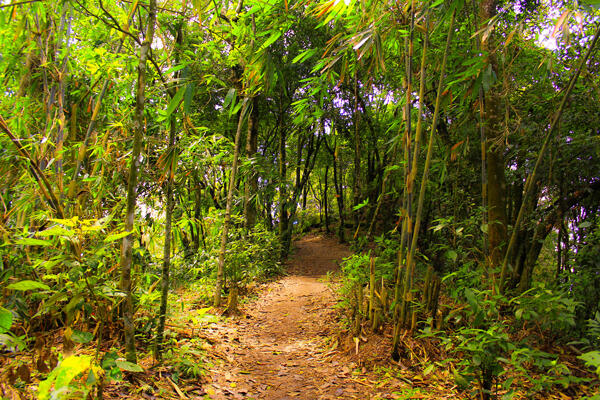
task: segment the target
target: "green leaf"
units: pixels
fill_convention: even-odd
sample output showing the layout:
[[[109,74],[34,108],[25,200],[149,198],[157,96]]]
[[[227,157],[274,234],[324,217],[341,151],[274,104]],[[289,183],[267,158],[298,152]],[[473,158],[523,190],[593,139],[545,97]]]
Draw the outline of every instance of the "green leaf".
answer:
[[[93,356],[69,356],[62,361],[57,368],[53,370],[45,381],[40,382],[38,389],[38,399],[42,400],[46,400],[50,398],[52,386],[55,391],[63,390],[70,384],[73,379],[90,368],[91,368]]]
[[[600,0],[580,0],[580,2],[593,7],[598,8],[600,7]]]
[[[185,88],[180,88],[171,100],[168,107],[166,111],[166,117],[168,117],[174,112],[181,102],[185,93]]]
[[[184,99],[184,113],[189,114],[191,110],[191,106],[193,98],[194,88],[195,86],[193,82],[186,85]]]
[[[94,336],[92,333],[88,332],[84,332],[76,330],[73,330],[73,332],[71,336],[71,340],[77,343],[85,344],[90,342],[92,341]]]
[[[143,368],[142,368],[138,365],[137,364],[126,361],[116,360],[115,362],[118,368],[119,368],[126,371],[133,372],[144,372]]]
[[[27,348],[26,344],[21,340],[17,337],[13,336],[9,334],[0,333],[0,348],[5,347],[16,350],[23,350]]]
[[[167,76],[171,74],[180,70],[184,69],[189,63],[182,63],[171,68],[164,73],[165,76]]]
[[[13,317],[11,312],[8,310],[2,307],[0,307],[0,333],[4,333],[9,331],[12,324]]]
[[[435,364],[430,364],[423,370],[422,375],[422,376],[426,376],[430,374],[434,369],[435,368]]]
[[[131,231],[125,231],[114,234],[108,235],[104,240],[105,243],[107,243],[115,241],[123,238],[127,236],[133,232]]]
[[[365,206],[369,203],[369,199],[368,197],[365,201],[353,207],[353,209],[354,211],[359,210],[359,209],[364,207]]]
[[[24,280],[22,281],[7,285],[7,289],[22,291],[33,290],[50,290],[50,287],[40,282],[29,280]]]
[[[466,288],[464,292],[465,297],[473,312],[476,313],[478,312],[479,308],[474,292],[470,289]]]
[[[276,31],[272,31],[272,32],[268,39],[262,44],[261,49],[262,50],[266,49],[267,48],[281,37],[282,33],[282,32],[278,30]]]
[[[515,316],[517,320],[523,319],[522,318],[524,310],[521,308],[519,309],[517,309],[516,313],[515,311]]]
[[[39,246],[50,246],[52,242],[45,240],[30,238],[22,238],[17,241],[16,244],[20,245]]]
[[[452,250],[448,250],[445,255],[450,260],[454,262],[457,260],[458,255],[456,251]]]
[[[229,106],[228,105],[234,101],[235,101],[235,96],[236,94],[235,89],[231,88],[228,92],[224,99],[223,106],[224,110],[225,109]]]
[[[38,236],[46,237],[51,236],[66,236],[71,237],[75,235],[75,232],[71,230],[68,230],[59,226],[54,226],[50,228],[37,233]]]
[[[292,60],[293,64],[306,61],[308,59],[312,57],[317,53],[317,49],[308,49],[304,51],[303,51]]]
[[[577,357],[584,361],[586,365],[588,365],[596,368],[600,366],[600,352],[598,351],[593,351],[582,354],[581,356]]]

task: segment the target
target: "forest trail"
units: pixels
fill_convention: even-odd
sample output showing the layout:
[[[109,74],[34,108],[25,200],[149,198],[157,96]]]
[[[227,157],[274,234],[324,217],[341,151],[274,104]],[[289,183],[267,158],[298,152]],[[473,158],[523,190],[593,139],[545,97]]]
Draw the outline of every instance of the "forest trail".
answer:
[[[260,293],[258,298],[244,305],[242,317],[231,318],[223,324],[214,325],[204,333],[214,341],[216,350],[226,362],[211,368],[211,382],[204,387],[211,399],[266,399],[270,400],[299,399],[352,399],[397,398],[372,387],[380,381],[362,369],[339,349],[338,340],[334,339],[337,323],[335,306],[337,302],[336,293],[325,280],[327,273],[338,271],[341,260],[351,254],[347,247],[337,243],[336,239],[310,235],[295,243],[295,253],[288,263],[288,276],[270,284]]]

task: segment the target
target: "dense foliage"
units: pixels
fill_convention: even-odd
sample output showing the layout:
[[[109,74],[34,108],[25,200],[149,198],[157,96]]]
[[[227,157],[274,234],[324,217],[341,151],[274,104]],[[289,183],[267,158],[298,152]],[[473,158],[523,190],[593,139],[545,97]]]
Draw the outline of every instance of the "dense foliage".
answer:
[[[44,379],[37,396],[48,399],[53,391],[88,392],[138,369],[136,353],[154,349],[156,359],[180,357],[181,374],[200,374],[183,356],[179,357],[165,335],[165,319],[176,288],[191,283],[209,301],[235,311],[238,291],[280,272],[281,261],[288,257],[292,236],[318,226],[353,244],[357,254],[345,263],[343,291],[352,334],[393,326],[393,358],[406,358],[406,335],[440,345],[440,355],[460,361],[453,370],[457,384],[486,398],[518,390],[531,396],[561,387],[572,396],[591,376],[569,368],[578,363],[600,371],[600,230],[598,220],[600,186],[598,13],[596,1],[351,1],[160,1],[4,1],[0,1],[0,176],[0,291],[0,352],[35,351],[35,364],[7,360],[0,377],[13,386],[26,385],[34,369]],[[62,348],[44,346],[42,332],[60,331]],[[72,353],[77,344],[96,342],[96,357]],[[106,340],[117,335],[119,348],[107,348]],[[88,373],[85,384],[73,378]]]

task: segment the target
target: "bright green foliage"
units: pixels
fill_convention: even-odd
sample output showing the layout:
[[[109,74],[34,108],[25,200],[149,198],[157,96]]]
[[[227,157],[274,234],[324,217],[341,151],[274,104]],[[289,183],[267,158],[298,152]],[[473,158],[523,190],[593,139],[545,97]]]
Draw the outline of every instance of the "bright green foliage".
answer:
[[[0,334],[3,334],[9,331],[12,325],[13,318],[12,313],[8,310],[4,308],[0,307]]]
[[[91,356],[69,356],[60,362],[59,366],[52,371],[44,381],[40,383],[38,390],[38,397],[40,400],[55,399],[84,398],[92,389],[95,382],[100,373],[101,369],[95,365]],[[77,378],[86,373],[88,378],[84,382],[80,382]]]
[[[0,11],[0,262],[0,341],[7,350],[30,348],[37,332],[57,330],[68,344],[99,346],[122,324],[122,301],[131,293],[138,346],[153,344],[162,292],[166,205],[173,204],[170,267],[169,301],[176,299],[172,289],[189,283],[208,304],[212,295],[228,188],[232,175],[234,137],[241,120],[240,169],[233,187],[231,228],[226,239],[224,291],[246,287],[280,272],[294,235],[319,226],[351,242],[356,254],[343,263],[343,288],[354,334],[359,337],[368,317],[378,333],[385,324],[398,325],[398,335],[434,332],[456,359],[455,375],[462,385],[478,379],[483,397],[491,396],[493,384],[508,392],[519,386],[512,373],[532,382],[532,393],[571,383],[556,346],[577,346],[582,353],[594,354],[600,341],[597,327],[600,298],[599,162],[600,82],[598,49],[591,48],[597,29],[597,1],[565,2],[507,1],[276,1],[210,2],[171,0],[160,2],[155,35],[146,70],[145,102],[137,119],[142,145],[132,230],[123,226],[135,120],[134,109],[140,50],[149,15],[145,2],[54,1],[3,2]],[[46,387],[87,390],[78,374],[94,371],[95,365],[76,355]],[[166,349],[181,379],[200,375],[196,343],[183,350]],[[121,240],[133,239],[132,289],[122,291],[120,281]],[[118,349],[100,355],[107,381],[137,367],[121,362]],[[254,209],[256,224],[247,228],[243,210]],[[433,138],[429,149],[427,138],[416,136],[418,123]],[[535,182],[523,187],[539,158]],[[370,255],[374,256],[374,283],[369,275]],[[240,117],[244,101],[255,109]],[[511,236],[515,238],[511,252],[505,252]],[[527,343],[516,338],[526,334],[533,338]],[[579,78],[569,83],[580,65]],[[495,212],[505,217],[488,221]]]

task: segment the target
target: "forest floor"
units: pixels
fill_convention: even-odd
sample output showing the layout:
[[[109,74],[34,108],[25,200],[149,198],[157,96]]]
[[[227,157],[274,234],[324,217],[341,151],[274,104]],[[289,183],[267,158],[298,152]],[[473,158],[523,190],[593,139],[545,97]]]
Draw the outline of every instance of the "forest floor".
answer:
[[[175,399],[247,400],[416,399],[472,399],[476,388],[472,386],[464,391],[458,389],[451,371],[453,362],[436,342],[404,336],[401,343],[403,354],[399,363],[391,359],[391,329],[389,325],[377,333],[366,327],[357,340],[349,336],[341,303],[339,271],[342,259],[352,254],[347,246],[339,244],[335,238],[312,233],[295,242],[293,254],[286,265],[287,275],[256,288],[243,298],[239,316],[221,317],[209,314],[215,310],[205,306],[206,296],[192,284],[181,288],[172,304],[168,325],[168,347],[163,363],[157,363],[149,351],[137,361],[143,370],[112,381],[105,380],[103,400],[144,399],[148,400]],[[34,365],[17,374],[29,384],[12,387],[3,382],[2,361],[0,357],[0,399],[33,399],[42,374],[29,375]],[[573,387],[569,395],[557,390],[534,398],[539,399],[579,399],[593,388]],[[35,358],[35,349],[5,360],[17,365],[29,365]],[[74,353],[92,356],[98,353],[93,344],[77,346]],[[58,330],[48,334],[48,343],[56,343],[59,349],[63,333]],[[103,344],[103,354],[120,342],[116,334]],[[515,395],[514,399],[532,398],[526,395]]]
[[[335,308],[339,300],[335,287],[335,275],[343,258],[351,254],[348,248],[334,239],[318,235],[309,235],[296,242],[294,254],[287,265],[287,276],[266,285],[259,291],[258,296],[242,305],[241,315],[224,320],[204,329],[203,334],[212,345],[212,353],[222,360],[211,367],[201,394],[212,399],[312,399],[407,399],[430,398],[442,399],[457,396],[450,387],[429,388],[422,392],[417,385],[396,375],[402,368],[389,359],[390,335],[375,335],[361,340],[357,347],[356,343],[342,334],[340,310]]]

